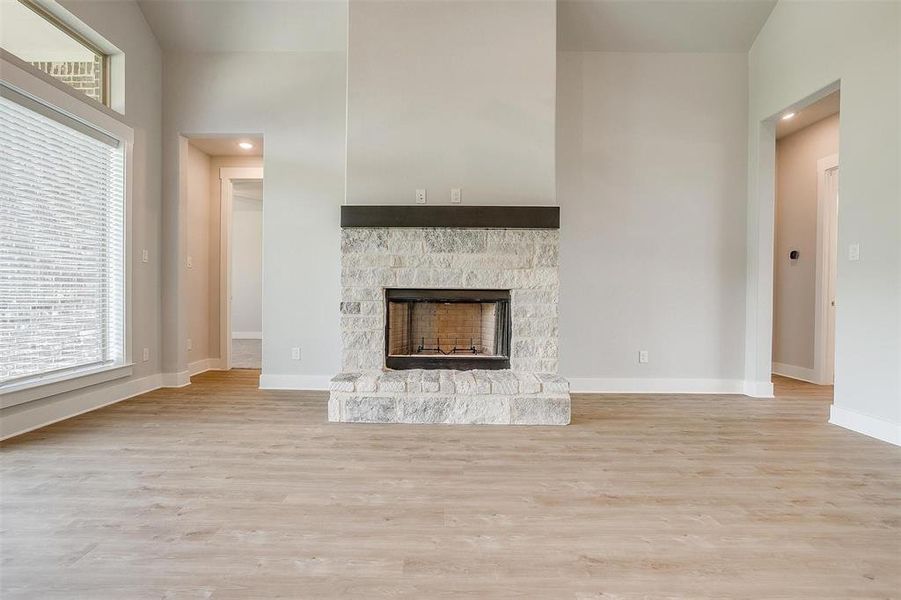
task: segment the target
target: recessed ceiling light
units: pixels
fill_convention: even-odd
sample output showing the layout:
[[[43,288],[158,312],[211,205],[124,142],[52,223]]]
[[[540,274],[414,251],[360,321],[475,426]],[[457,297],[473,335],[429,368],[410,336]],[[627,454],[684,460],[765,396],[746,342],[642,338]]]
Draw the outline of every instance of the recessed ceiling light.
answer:
[[[795,113],[793,111],[782,116],[782,120],[786,120],[790,119],[795,116]]]
[[[249,150],[253,148],[254,146],[252,143],[244,141],[238,143],[239,147],[245,150]]]

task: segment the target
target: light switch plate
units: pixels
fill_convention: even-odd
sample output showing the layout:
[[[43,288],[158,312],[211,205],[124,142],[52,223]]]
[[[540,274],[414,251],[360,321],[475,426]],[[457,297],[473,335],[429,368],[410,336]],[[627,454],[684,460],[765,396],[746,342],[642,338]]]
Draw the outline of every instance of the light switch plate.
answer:
[[[858,261],[860,258],[860,245],[855,243],[849,245],[848,258],[849,261]]]
[[[148,263],[149,261],[149,252],[147,249],[143,249],[142,252],[142,262],[144,263]]]

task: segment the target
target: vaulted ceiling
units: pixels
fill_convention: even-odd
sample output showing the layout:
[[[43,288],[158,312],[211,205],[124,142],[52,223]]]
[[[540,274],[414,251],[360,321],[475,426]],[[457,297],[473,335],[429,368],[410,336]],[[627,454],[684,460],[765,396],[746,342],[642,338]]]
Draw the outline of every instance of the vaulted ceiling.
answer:
[[[558,0],[558,50],[624,52],[746,52],[774,7],[776,0]],[[192,52],[267,52],[342,51],[346,49],[347,23],[347,0],[234,0],[215,2],[204,0],[138,0],[141,10],[164,49]]]
[[[271,52],[342,51],[346,50],[347,2],[342,0],[236,0],[220,1],[198,0],[139,0],[139,5],[147,21],[163,49],[190,52]]]
[[[558,50],[622,52],[747,52],[775,5],[775,0],[557,0]]]

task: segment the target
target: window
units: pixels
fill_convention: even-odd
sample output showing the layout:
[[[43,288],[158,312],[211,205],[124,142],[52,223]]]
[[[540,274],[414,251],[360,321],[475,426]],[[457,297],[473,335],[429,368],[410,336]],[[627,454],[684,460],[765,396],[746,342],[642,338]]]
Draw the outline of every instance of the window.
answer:
[[[126,362],[125,337],[125,152],[120,140],[44,103],[14,87],[0,81],[0,391],[5,387],[120,365]]]
[[[108,58],[99,48],[67,26],[32,0],[1,0],[0,5],[0,47],[96,101],[109,105],[108,80]]]

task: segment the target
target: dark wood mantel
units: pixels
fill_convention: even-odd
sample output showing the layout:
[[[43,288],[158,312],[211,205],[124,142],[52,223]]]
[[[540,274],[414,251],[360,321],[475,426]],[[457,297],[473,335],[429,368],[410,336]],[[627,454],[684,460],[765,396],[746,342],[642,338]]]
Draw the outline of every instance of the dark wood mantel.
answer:
[[[341,228],[366,227],[438,228],[536,229],[560,229],[559,206],[446,206],[378,205],[342,205],[341,210]]]

